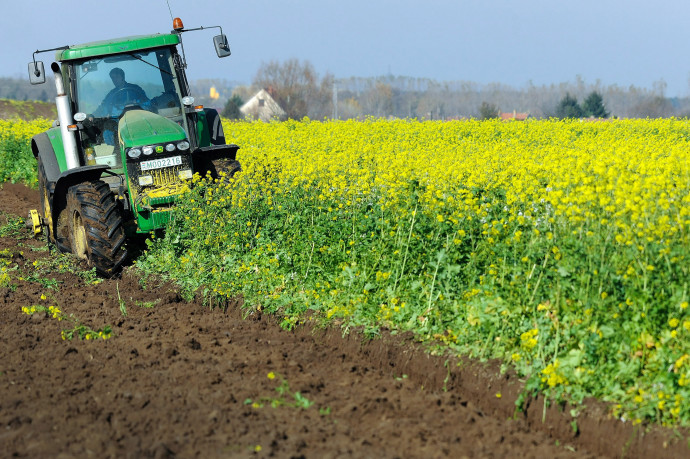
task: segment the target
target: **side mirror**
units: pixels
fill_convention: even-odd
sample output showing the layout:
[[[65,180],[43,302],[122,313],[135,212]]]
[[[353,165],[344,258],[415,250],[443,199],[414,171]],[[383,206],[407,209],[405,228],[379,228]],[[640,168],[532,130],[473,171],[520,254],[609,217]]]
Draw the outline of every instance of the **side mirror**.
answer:
[[[213,37],[213,40],[217,55],[220,58],[229,56],[231,53],[227,38],[225,34],[221,34]]]
[[[46,80],[45,77],[44,65],[42,61],[33,61],[28,64],[28,68],[30,80],[30,83],[33,85],[45,83]]]

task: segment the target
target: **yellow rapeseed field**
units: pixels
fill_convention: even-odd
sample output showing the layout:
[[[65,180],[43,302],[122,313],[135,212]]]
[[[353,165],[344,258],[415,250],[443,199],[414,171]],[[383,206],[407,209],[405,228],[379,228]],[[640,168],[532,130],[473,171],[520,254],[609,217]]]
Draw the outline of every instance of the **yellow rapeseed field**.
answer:
[[[636,423],[690,424],[690,320],[688,283],[690,279],[690,122],[684,119],[538,122],[376,120],[361,121],[223,122],[227,140],[238,145],[243,171],[225,183],[214,184],[196,176],[196,185],[183,199],[165,236],[153,239],[137,264],[143,272],[157,272],[175,280],[189,293],[201,288],[210,300],[221,303],[242,294],[248,307],[279,313],[287,329],[308,318],[338,323],[375,336],[382,327],[412,331],[428,343],[478,358],[497,358],[526,377],[526,395],[539,390],[549,397],[577,402],[590,395],[611,402],[613,414]]]
[[[317,317],[374,333],[380,327],[415,331],[421,338],[479,358],[499,358],[527,377],[526,394],[535,389],[557,399],[579,401],[590,394],[611,402],[614,414],[636,422],[689,423],[690,317],[688,306],[690,198],[690,123],[684,119],[649,120],[500,122],[496,121],[421,122],[413,120],[346,122],[223,123],[227,140],[239,144],[243,171],[223,187],[198,183],[165,238],[154,242],[139,266],[171,276],[191,291],[202,286],[211,298],[229,298],[242,293],[248,305],[281,313],[286,328],[300,322],[306,309],[318,312]]]
[[[5,181],[18,182],[24,182],[31,186],[35,186],[37,182],[34,159],[30,149],[30,140],[34,135],[44,131],[50,127],[52,121],[41,119],[29,122],[18,119],[12,120],[0,120],[0,183]]]

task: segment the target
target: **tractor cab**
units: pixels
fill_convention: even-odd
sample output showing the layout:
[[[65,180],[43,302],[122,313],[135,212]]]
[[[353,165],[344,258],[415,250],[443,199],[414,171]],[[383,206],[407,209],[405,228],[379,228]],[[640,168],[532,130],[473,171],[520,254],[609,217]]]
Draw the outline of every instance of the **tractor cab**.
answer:
[[[85,153],[87,165],[105,164],[114,169],[123,169],[118,139],[130,140],[132,124],[143,123],[152,126],[159,135],[166,131],[171,141],[184,141],[190,138],[190,119],[185,115],[184,104],[189,98],[174,63],[176,55],[171,47],[145,49],[106,57],[93,57],[69,62],[67,72],[73,75],[74,87],[73,99],[77,118],[82,118],[83,131],[80,139],[82,148]],[[146,157],[155,153],[155,144],[143,151],[139,155]],[[123,132],[119,132],[122,120]],[[127,112],[133,112],[125,118]]]

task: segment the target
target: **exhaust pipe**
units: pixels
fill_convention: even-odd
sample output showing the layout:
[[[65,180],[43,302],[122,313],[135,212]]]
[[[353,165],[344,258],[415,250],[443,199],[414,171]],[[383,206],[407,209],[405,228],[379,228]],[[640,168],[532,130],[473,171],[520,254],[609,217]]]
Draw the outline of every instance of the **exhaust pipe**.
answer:
[[[51,68],[54,73],[57,93],[56,102],[56,106],[64,150],[67,169],[73,169],[80,166],[75,136],[74,132],[68,130],[68,125],[72,124],[73,120],[69,98],[65,93],[64,85],[62,75],[60,71],[60,67],[56,62],[52,62]]]

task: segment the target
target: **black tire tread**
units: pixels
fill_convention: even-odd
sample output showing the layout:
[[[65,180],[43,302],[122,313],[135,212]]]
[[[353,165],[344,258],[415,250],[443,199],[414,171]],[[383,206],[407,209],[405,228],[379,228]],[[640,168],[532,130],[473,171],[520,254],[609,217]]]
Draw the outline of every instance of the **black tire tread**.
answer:
[[[69,188],[67,200],[67,211],[70,216],[75,210],[80,213],[86,231],[87,247],[87,256],[89,264],[95,266],[98,274],[109,277],[119,272],[128,255],[125,245],[126,238],[122,216],[115,197],[108,184],[100,180],[81,183]]]

